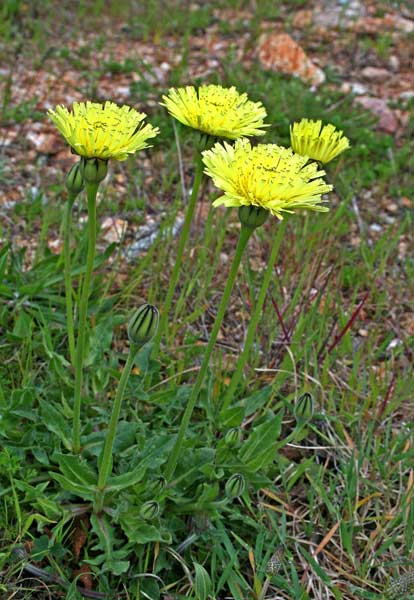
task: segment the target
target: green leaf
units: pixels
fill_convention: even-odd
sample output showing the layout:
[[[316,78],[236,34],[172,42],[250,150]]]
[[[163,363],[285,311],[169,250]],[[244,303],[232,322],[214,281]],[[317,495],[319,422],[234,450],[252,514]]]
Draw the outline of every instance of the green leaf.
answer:
[[[259,389],[249,396],[244,400],[245,410],[246,417],[254,413],[259,409],[262,409],[269,401],[272,395],[273,391],[273,386],[269,385]]]
[[[97,474],[86,462],[77,455],[55,453],[55,457],[59,465],[61,471],[63,475],[73,482],[81,485],[85,485],[89,487],[95,487],[97,480]]]
[[[67,419],[52,403],[41,400],[40,403],[40,409],[42,420],[47,429],[56,435],[57,435],[67,450],[71,448],[71,428]]]
[[[153,525],[149,525],[145,520],[140,517],[138,509],[131,509],[121,516],[119,520],[121,526],[128,538],[130,542],[134,543],[143,544],[150,542],[156,542],[171,543],[172,539],[170,534]]]
[[[148,466],[144,464],[142,468],[138,469],[115,476],[109,478],[105,487],[106,491],[118,491],[127,488],[140,482],[145,474],[147,467]]]
[[[15,337],[21,338],[25,338],[30,337],[31,333],[32,325],[33,321],[32,317],[28,314],[25,311],[20,312],[15,321],[15,324],[13,329],[13,333]]]
[[[102,573],[108,571],[112,573],[116,576],[119,576],[124,573],[128,570],[130,565],[130,561],[124,560],[109,560],[104,562],[102,569]]]
[[[325,584],[331,585],[331,580],[327,573],[324,570],[311,555],[307,552],[303,546],[298,546],[299,550],[311,567],[315,572],[322,580]]]
[[[223,427],[235,427],[239,426],[242,422],[245,415],[245,408],[239,406],[231,407],[219,415],[220,425]]]
[[[71,582],[68,588],[67,588],[65,600],[83,600],[83,598],[77,588],[77,578],[75,581]]]
[[[52,476],[61,486],[64,490],[71,492],[86,501],[91,501],[95,499],[96,493],[96,488],[75,483],[62,475],[53,472]]]
[[[198,563],[194,562],[195,573],[194,582],[194,589],[195,595],[197,600],[207,600],[209,595],[212,590],[212,584],[211,579],[208,573],[204,567]]]
[[[280,434],[284,410],[282,409],[279,413],[268,421],[254,428],[253,432],[242,446],[240,453],[240,459],[248,469],[255,471],[274,461],[275,453],[275,446]]]

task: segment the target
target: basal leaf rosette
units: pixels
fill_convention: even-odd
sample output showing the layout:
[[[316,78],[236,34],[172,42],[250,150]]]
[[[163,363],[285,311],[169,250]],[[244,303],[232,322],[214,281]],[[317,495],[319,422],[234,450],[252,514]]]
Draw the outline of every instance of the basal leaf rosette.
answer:
[[[307,156],[301,156],[286,148],[273,144],[259,144],[253,148],[248,139],[239,139],[233,146],[225,142],[216,144],[209,150],[203,152],[204,172],[211,177],[215,185],[225,193],[213,202],[213,206],[222,205],[232,207],[253,206],[267,210],[279,219],[283,219],[283,213],[292,213],[297,209],[306,209],[322,212],[329,210],[323,204],[322,194],[331,191],[333,186],[326,183],[322,177],[325,173],[316,162],[310,162]]]
[[[148,147],[148,140],[155,137],[159,130],[148,124],[143,123],[146,115],[126,105],[119,106],[109,100],[102,104],[89,102],[74,103],[71,111],[61,104],[47,113],[57,128],[76,154],[88,159],[93,158],[103,160],[114,159],[120,161],[126,160],[128,155]]]
[[[291,145],[294,151],[303,156],[307,156],[312,159],[324,163],[328,163],[341,153],[350,147],[349,139],[345,136],[341,130],[337,130],[334,125],[330,124],[323,125],[322,120],[315,120],[303,119],[299,122],[295,122],[290,128]]]
[[[168,95],[164,95],[161,105],[165,106],[171,115],[183,124],[214,137],[233,139],[248,136],[255,136],[264,135],[266,126],[263,121],[267,114],[265,109],[261,102],[254,102],[248,99],[247,93],[239,93],[235,87],[225,88],[219,85],[203,85],[197,89],[192,86],[181,88],[170,88]]]

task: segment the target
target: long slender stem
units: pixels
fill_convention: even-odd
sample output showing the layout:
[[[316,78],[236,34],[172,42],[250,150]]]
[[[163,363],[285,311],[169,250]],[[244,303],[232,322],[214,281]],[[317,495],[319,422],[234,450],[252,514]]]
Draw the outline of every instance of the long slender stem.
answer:
[[[249,238],[255,229],[249,228],[242,225],[230,272],[217,313],[215,321],[199,372],[181,422],[177,438],[166,467],[165,475],[168,481],[170,480],[175,470],[185,435],[201,388],[209,363],[210,359],[224,316],[226,310],[243,253]]]
[[[182,262],[182,258],[189,234],[191,224],[194,213],[197,198],[203,174],[203,165],[200,154],[197,159],[197,163],[191,196],[188,204],[184,222],[181,232],[175,263],[170,279],[167,294],[161,312],[160,322],[158,332],[154,339],[152,354],[153,358],[158,354],[161,338],[166,331],[167,322],[174,293],[176,288]]]
[[[271,278],[274,271],[274,266],[279,250],[281,242],[286,225],[286,218],[279,226],[265,273],[252,316],[248,328],[245,342],[243,350],[236,363],[236,367],[222,403],[221,412],[225,412],[232,400],[237,387],[243,374],[243,370],[249,357],[250,352],[253,344],[259,320],[261,315],[264,302]]]
[[[78,454],[81,448],[80,441],[80,420],[81,398],[83,374],[83,367],[85,350],[86,330],[87,312],[91,281],[95,254],[96,236],[96,197],[98,184],[87,183],[86,187],[88,206],[88,248],[85,277],[83,282],[79,310],[78,334],[77,341],[75,361],[75,386],[73,416],[73,451]]]
[[[66,310],[66,315],[69,351],[70,361],[73,367],[75,363],[75,340],[74,329],[73,308],[72,293],[71,270],[70,243],[70,237],[72,221],[72,210],[77,194],[70,194],[66,206],[64,220],[64,246],[63,250],[64,258],[64,272],[65,288]]]
[[[135,356],[137,352],[137,347],[132,345],[118,385],[117,391],[112,411],[104,446],[102,458],[99,470],[98,487],[101,498],[108,478],[112,470],[112,453],[116,430],[120,414],[122,401],[124,395],[125,389],[134,361]]]

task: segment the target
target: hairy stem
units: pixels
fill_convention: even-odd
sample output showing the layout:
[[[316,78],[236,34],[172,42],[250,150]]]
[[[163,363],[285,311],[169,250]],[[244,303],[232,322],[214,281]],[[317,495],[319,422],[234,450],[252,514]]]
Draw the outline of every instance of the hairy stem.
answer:
[[[244,347],[236,363],[236,366],[229,386],[224,397],[221,409],[222,414],[227,409],[231,402],[241,378],[253,344],[259,320],[262,314],[263,305],[274,269],[274,265],[278,254],[281,242],[286,225],[286,219],[280,223],[278,230],[268,262],[267,268],[263,279],[261,288],[259,292],[253,313],[251,317],[246,336]]]
[[[167,294],[161,312],[159,328],[154,340],[152,354],[153,358],[158,354],[161,338],[166,332],[169,312],[181,269],[184,250],[189,236],[190,228],[194,213],[197,198],[203,174],[203,165],[200,154],[197,159],[196,170],[191,194],[187,209],[183,226],[181,232],[174,267],[170,279]]]
[[[254,230],[253,228],[242,226],[239,238],[233,259],[232,265],[218,310],[214,324],[198,375],[195,383],[181,422],[177,438],[167,464],[165,474],[167,480],[171,480],[177,465],[183,442],[201,387],[209,364],[210,359],[224,316],[230,297],[243,253],[249,239]]]
[[[87,255],[86,270],[83,283],[79,308],[79,316],[78,331],[75,362],[75,385],[73,415],[73,451],[78,454],[81,448],[80,439],[80,423],[81,401],[83,374],[83,367],[85,351],[87,313],[91,281],[95,254],[96,236],[96,199],[98,184],[92,183],[87,183],[86,187],[88,207],[88,250]]]

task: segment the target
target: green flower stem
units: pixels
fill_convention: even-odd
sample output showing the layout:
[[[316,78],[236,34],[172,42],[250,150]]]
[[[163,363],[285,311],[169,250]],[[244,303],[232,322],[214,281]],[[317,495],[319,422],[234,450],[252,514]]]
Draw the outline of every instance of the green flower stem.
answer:
[[[248,328],[245,342],[243,350],[236,363],[236,367],[222,403],[221,414],[228,408],[232,400],[237,387],[243,374],[243,370],[249,357],[250,352],[253,344],[258,324],[261,315],[264,302],[271,278],[273,276],[274,266],[279,250],[281,242],[286,225],[286,219],[284,219],[279,226],[262,284]]]
[[[179,240],[179,244],[176,256],[175,264],[170,278],[168,290],[163,307],[161,312],[159,328],[154,340],[152,352],[154,358],[158,353],[162,335],[166,332],[169,313],[173,297],[177,284],[182,264],[182,258],[187,241],[198,195],[199,190],[203,175],[203,165],[201,156],[199,153],[197,160],[196,170],[191,194]]]
[[[73,367],[75,363],[75,340],[74,329],[73,310],[72,293],[71,270],[70,245],[70,237],[72,221],[72,210],[77,194],[69,193],[69,197],[67,202],[64,219],[64,246],[63,250],[64,258],[64,272],[65,288],[66,310],[66,315],[68,338],[69,351],[70,361]]]
[[[225,314],[243,253],[249,239],[255,228],[246,227],[242,225],[230,272],[217,313],[215,321],[199,372],[181,422],[177,438],[166,467],[165,476],[168,482],[170,481],[175,470],[185,435],[201,388],[209,363],[212,352]]]
[[[138,345],[131,345],[130,351],[119,382],[113,407],[104,446],[103,454],[99,469],[98,484],[98,508],[102,509],[103,494],[107,480],[112,470],[112,453],[118,420],[120,415],[121,407],[126,385],[131,371],[138,348]]]
[[[81,448],[80,441],[80,417],[83,368],[85,349],[87,313],[89,295],[95,254],[96,236],[96,197],[99,184],[93,183],[86,183],[86,187],[88,207],[88,247],[86,269],[82,289],[79,310],[78,332],[75,361],[75,386],[73,416],[73,451],[78,454]]]

